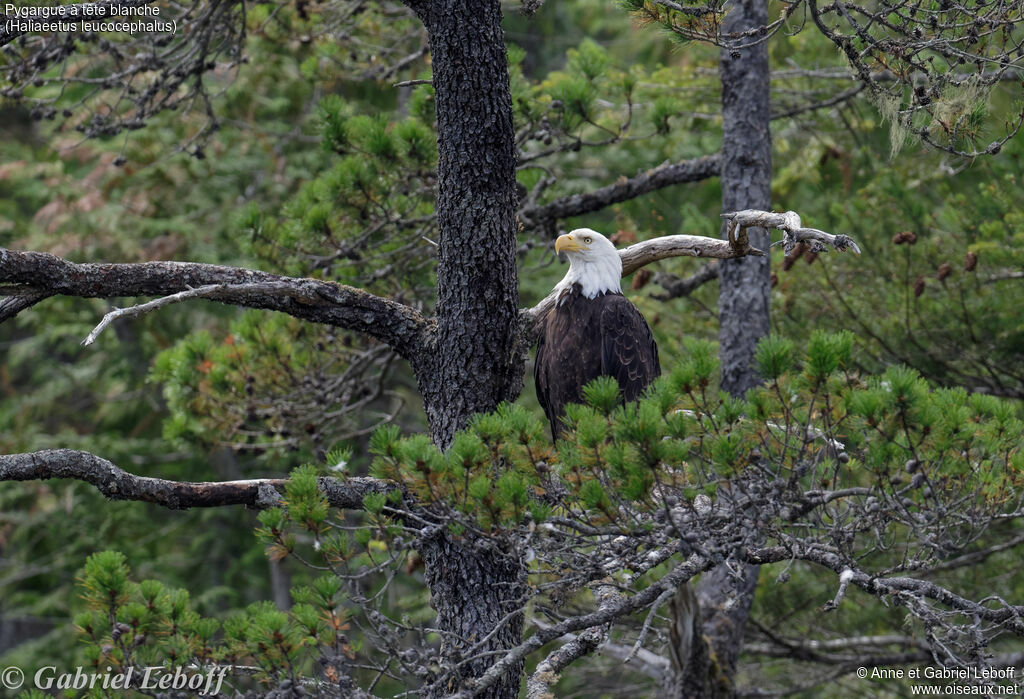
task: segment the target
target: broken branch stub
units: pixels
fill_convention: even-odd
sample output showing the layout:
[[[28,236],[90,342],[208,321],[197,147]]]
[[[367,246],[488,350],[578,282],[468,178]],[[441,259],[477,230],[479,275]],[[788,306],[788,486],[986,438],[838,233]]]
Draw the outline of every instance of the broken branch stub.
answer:
[[[754,210],[743,210],[721,214],[722,218],[730,222],[729,233],[730,242],[734,239],[737,230],[741,235],[745,228],[751,227],[772,228],[783,231],[783,239],[774,245],[783,244],[786,254],[790,254],[798,243],[803,242],[815,253],[826,252],[830,247],[840,252],[851,250],[859,255],[861,252],[860,248],[852,238],[846,235],[835,235],[816,229],[803,227],[800,216],[794,210],[781,213]]]

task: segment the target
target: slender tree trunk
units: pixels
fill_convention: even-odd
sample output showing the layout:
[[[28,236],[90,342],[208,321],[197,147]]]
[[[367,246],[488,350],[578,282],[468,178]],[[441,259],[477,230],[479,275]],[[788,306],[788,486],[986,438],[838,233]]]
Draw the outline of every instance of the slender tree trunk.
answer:
[[[771,156],[769,91],[769,70],[767,41],[745,49],[723,48],[720,65],[723,117],[722,180],[722,207],[725,212],[751,208],[770,210]],[[720,290],[719,305],[722,376],[722,388],[734,396],[742,396],[746,390],[761,383],[751,364],[756,343],[769,332],[770,269],[768,257],[748,257],[723,261],[720,267]],[[768,20],[766,0],[736,0],[726,18],[721,33],[739,32],[766,25]],[[751,245],[768,250],[769,237],[765,229],[749,229]],[[746,38],[736,43],[750,43],[754,39]]]
[[[724,47],[720,64],[723,117],[722,180],[722,207],[725,212],[751,208],[770,211],[771,157],[768,54],[767,41],[745,48]],[[721,565],[701,575],[696,595],[700,610],[693,623],[700,625],[702,638],[693,643],[685,676],[673,680],[670,690],[674,696],[697,697],[724,697],[734,695],[734,676],[760,570],[755,566],[728,567]],[[770,270],[768,257],[748,257],[721,262],[719,307],[722,389],[737,397],[761,382],[752,365],[757,341],[769,333]],[[768,17],[766,0],[735,0],[721,31],[725,35],[767,25]],[[770,237],[764,229],[748,229],[751,245],[767,251]],[[751,37],[735,41],[733,46],[752,43]]]
[[[437,279],[437,324],[431,352],[414,364],[434,442],[444,449],[473,414],[494,410],[502,400],[514,398],[522,384],[523,360],[514,348],[518,326],[518,293],[515,250],[516,220],[515,156],[511,98],[499,0],[414,0],[410,4],[427,27],[431,51],[438,126],[438,179],[436,209],[439,228]],[[494,651],[512,648],[522,640],[522,609],[526,572],[520,561],[469,535],[457,538],[441,527],[418,544],[439,626],[445,632],[442,644],[442,670],[457,670],[451,686],[483,673],[493,662]],[[481,696],[497,699],[513,699],[518,695],[522,671],[522,662]],[[435,694],[441,697],[456,686],[437,687]]]

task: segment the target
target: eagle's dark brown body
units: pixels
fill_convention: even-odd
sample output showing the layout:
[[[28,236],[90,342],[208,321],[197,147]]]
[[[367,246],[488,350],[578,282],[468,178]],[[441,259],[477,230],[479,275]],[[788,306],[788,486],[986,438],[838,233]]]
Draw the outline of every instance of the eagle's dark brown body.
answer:
[[[580,284],[575,284],[563,292],[545,319],[536,355],[535,378],[538,398],[551,424],[553,437],[561,431],[561,420],[567,404],[582,402],[582,386],[601,376],[612,376],[618,381],[624,402],[636,400],[647,386],[661,374],[657,347],[650,329],[640,312],[621,293],[607,292],[590,299],[582,295]]]

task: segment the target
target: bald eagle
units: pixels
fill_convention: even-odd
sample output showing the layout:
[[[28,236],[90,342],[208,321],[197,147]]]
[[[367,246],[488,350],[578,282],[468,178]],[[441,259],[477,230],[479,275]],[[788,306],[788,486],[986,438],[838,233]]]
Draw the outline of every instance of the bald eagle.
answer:
[[[622,262],[614,245],[600,233],[584,228],[559,237],[555,244],[556,253],[566,252],[570,265],[566,277],[554,288],[558,298],[542,323],[535,364],[535,382],[539,401],[550,421],[553,437],[558,438],[566,404],[583,402],[583,385],[601,376],[610,376],[617,379],[624,402],[636,400],[642,392],[660,373],[658,350],[649,326],[637,308],[624,297],[621,291]]]

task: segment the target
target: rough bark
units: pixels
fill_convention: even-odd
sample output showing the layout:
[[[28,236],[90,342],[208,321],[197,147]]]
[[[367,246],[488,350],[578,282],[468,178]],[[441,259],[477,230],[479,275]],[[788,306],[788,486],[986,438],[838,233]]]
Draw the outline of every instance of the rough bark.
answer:
[[[720,71],[722,86],[723,132],[722,165],[722,210],[727,213],[744,209],[770,210],[771,157],[768,47],[764,41],[740,49],[734,46],[752,43],[749,38],[727,43],[721,54]],[[721,565],[703,574],[697,588],[704,638],[707,642],[706,662],[700,649],[682,684],[687,696],[730,696],[733,692],[733,677],[757,582],[759,567],[740,563],[733,568]],[[722,260],[719,271],[720,356],[722,371],[721,388],[738,397],[761,381],[751,364],[758,340],[769,333],[770,268],[768,256]],[[765,0],[736,0],[722,27],[723,36],[744,31],[768,24],[768,9]],[[752,246],[767,250],[771,240],[764,228],[748,228],[747,232]],[[723,224],[723,238],[730,225]]]
[[[510,350],[517,326],[518,298],[515,247],[516,222],[515,158],[510,91],[499,1],[437,0],[414,6],[427,27],[431,49],[438,125],[438,178],[436,212],[439,227],[437,285],[437,344],[429,360],[416,367],[434,440],[444,448],[472,414],[494,409],[522,380],[522,368]]]
[[[437,612],[437,625],[446,632],[442,641],[442,670],[452,672],[444,686],[431,686],[423,695],[429,697],[446,697],[460,690],[463,683],[481,677],[494,663],[494,651],[508,651],[521,643],[527,587],[525,569],[518,558],[495,549],[493,543],[468,539],[456,539],[439,527],[434,536],[419,542],[419,550],[425,566],[425,581],[430,591],[432,605]],[[499,680],[476,695],[492,699],[513,699],[518,696],[523,669],[523,660],[511,665]]]
[[[722,87],[723,131],[722,166],[722,211],[727,212],[749,209],[770,210],[771,152],[769,94],[769,70],[767,42],[741,49],[723,48],[720,66]],[[769,332],[770,271],[768,258],[747,258],[723,262],[720,271],[720,296],[719,305],[722,372],[722,388],[734,395],[740,395],[761,381],[751,366],[756,342]],[[767,24],[767,4],[762,0],[739,0],[726,17],[722,33],[741,32]],[[752,246],[767,250],[769,242],[768,232],[761,228],[749,228],[748,232]],[[723,224],[723,238],[727,227]]]
[[[522,356],[514,350],[518,332],[518,290],[515,249],[516,223],[515,153],[510,87],[499,0],[435,0],[410,3],[427,28],[432,58],[438,133],[438,178],[436,212],[439,229],[437,280],[437,325],[433,350],[413,362],[434,442],[444,449],[473,414],[494,410],[501,401],[517,395],[522,384]],[[457,689],[462,680],[479,677],[491,664],[493,652],[515,647],[521,641],[523,620],[521,610],[526,571],[520,561],[469,536],[458,539],[442,528],[432,536],[422,538],[419,547],[439,626],[444,631],[443,670],[457,669],[447,686],[432,686],[426,695],[439,697]],[[520,660],[481,696],[512,699],[518,695],[523,665]]]
[[[170,509],[206,508],[242,505],[256,510],[279,505],[279,494],[283,492],[287,479],[258,479],[211,482],[183,482],[136,475],[125,471],[109,461],[88,452],[68,449],[58,449],[19,454],[0,455],[0,482],[9,481],[44,480],[57,478],[78,480],[90,484],[111,500],[124,500],[151,503]],[[346,479],[322,478],[318,481],[331,506],[343,509],[362,509],[363,498],[370,493],[382,493],[399,488],[396,484],[377,479],[352,477]]]

